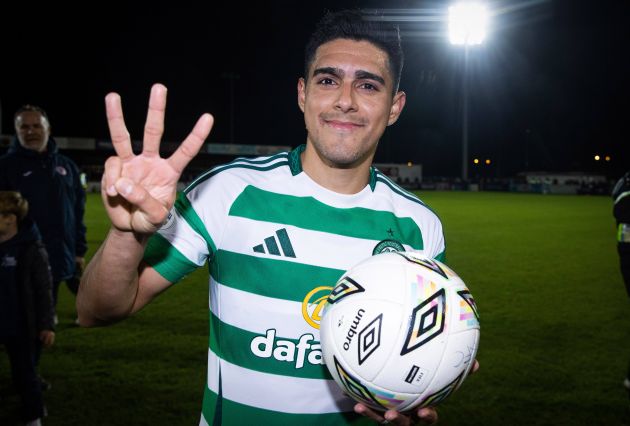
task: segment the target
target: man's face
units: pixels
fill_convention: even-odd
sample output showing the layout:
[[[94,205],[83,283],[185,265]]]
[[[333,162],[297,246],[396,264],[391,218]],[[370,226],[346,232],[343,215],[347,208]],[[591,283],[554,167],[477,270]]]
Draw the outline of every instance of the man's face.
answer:
[[[308,133],[307,142],[311,144],[322,161],[332,168],[349,168],[372,159],[379,140],[386,127],[396,121],[405,104],[405,93],[399,92],[393,96],[393,78],[388,67],[388,57],[386,53],[369,42],[337,39],[322,45],[318,48],[309,71],[308,80],[300,79],[298,83],[298,103],[304,113],[306,126]]]
[[[38,112],[34,111],[24,111],[17,116],[15,120],[15,128],[18,139],[22,147],[33,151],[42,152],[46,150],[48,139],[50,135],[50,127],[46,118]]]
[[[15,214],[4,213],[0,213],[0,238],[4,237],[13,231],[17,230],[16,223],[17,220]]]

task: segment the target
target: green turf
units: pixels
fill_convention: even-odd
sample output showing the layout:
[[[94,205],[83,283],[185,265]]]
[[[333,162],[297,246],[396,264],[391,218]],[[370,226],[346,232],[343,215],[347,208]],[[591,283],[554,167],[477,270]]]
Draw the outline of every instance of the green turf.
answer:
[[[491,193],[427,192],[419,194],[438,214],[444,223],[447,242],[447,261],[468,284],[480,310],[482,329],[478,358],[482,366],[439,411],[441,425],[630,425],[629,400],[621,385],[630,357],[630,326],[628,301],[619,273],[610,198],[602,197]],[[207,297],[206,270],[198,270],[134,317],[109,328],[83,329],[74,326],[74,297],[63,287],[59,304],[60,323],[55,347],[43,354],[40,371],[54,386],[45,395],[49,413],[47,425],[189,425],[198,423],[207,354]],[[0,355],[0,425],[16,422],[17,397],[11,392],[7,358]],[[91,194],[86,219],[91,255],[102,240],[108,226],[99,198]]]

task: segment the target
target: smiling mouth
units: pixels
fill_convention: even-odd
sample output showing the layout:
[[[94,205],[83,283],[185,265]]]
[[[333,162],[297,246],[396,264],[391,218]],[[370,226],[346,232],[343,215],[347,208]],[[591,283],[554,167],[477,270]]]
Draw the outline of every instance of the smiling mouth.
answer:
[[[322,119],[323,124],[334,129],[342,131],[350,131],[355,130],[363,126],[363,124],[353,122],[336,120],[330,120]]]

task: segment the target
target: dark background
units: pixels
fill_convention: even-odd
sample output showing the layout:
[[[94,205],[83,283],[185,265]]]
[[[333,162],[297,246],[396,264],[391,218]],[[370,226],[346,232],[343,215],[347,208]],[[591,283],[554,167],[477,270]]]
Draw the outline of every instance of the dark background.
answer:
[[[296,146],[306,140],[302,115],[296,103],[296,81],[303,73],[303,45],[323,11],[347,7],[384,8],[385,15],[400,22],[406,59],[401,86],[409,98],[400,121],[384,134],[377,156],[377,161],[423,163],[425,176],[459,176],[461,167],[462,50],[448,44],[445,19],[448,1],[340,1],[309,2],[281,1],[248,3],[207,1],[200,3],[154,1],[149,3],[87,2],[72,5],[55,2],[3,2],[0,10],[2,131],[13,134],[12,118],[14,110],[23,103],[39,104],[48,111],[56,136],[108,138],[103,99],[108,91],[119,91],[132,137],[140,139],[151,83],[162,82],[170,89],[165,140],[178,142],[187,134],[200,114],[211,111],[217,121],[208,142],[283,145]],[[487,43],[469,53],[470,158],[492,159],[487,176],[508,176],[527,170],[600,172],[614,178],[630,167],[630,144],[627,137],[630,64],[630,1],[550,0],[488,3],[495,15]],[[594,154],[611,157],[610,161],[593,161]],[[229,74],[237,74],[231,95]]]

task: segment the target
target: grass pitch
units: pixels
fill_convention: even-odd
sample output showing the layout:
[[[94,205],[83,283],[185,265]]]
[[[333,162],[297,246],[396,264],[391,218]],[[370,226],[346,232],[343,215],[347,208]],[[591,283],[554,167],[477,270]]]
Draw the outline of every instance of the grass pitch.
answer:
[[[569,196],[494,193],[424,192],[418,195],[436,211],[444,223],[447,245],[447,262],[465,280],[476,300],[481,316],[480,371],[466,380],[461,389],[439,408],[440,425],[630,425],[629,399],[621,384],[630,359],[630,308],[620,275],[615,245],[615,230],[609,197]],[[74,297],[62,286],[58,308],[60,320],[55,347],[43,353],[39,372],[52,383],[52,389],[44,394],[49,409],[46,425],[190,425],[198,423],[204,385],[207,350],[207,271],[204,267],[183,280],[134,317],[108,328],[82,329],[74,326]],[[17,424],[18,401],[11,387],[7,356],[0,356],[0,425]],[[98,195],[89,195],[86,219],[91,256],[105,236],[109,225]]]

